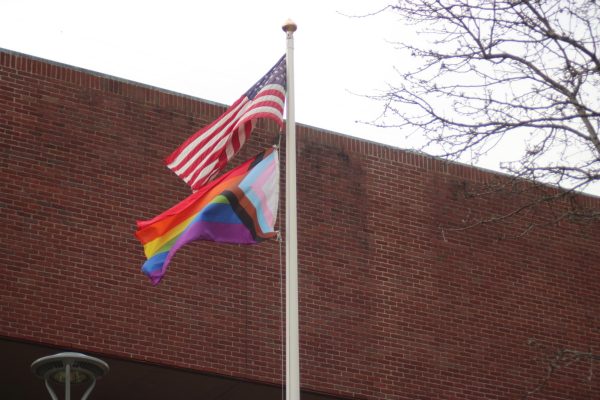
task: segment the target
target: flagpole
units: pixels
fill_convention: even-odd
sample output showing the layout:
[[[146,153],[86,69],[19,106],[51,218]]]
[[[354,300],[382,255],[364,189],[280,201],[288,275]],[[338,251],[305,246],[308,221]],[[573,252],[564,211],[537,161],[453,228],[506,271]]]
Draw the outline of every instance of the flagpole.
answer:
[[[292,21],[288,19],[282,27],[287,37],[287,54],[286,58],[287,72],[286,154],[286,400],[300,400],[299,345],[298,291],[297,228],[296,172],[296,141],[294,103],[294,81],[293,34],[298,26]]]

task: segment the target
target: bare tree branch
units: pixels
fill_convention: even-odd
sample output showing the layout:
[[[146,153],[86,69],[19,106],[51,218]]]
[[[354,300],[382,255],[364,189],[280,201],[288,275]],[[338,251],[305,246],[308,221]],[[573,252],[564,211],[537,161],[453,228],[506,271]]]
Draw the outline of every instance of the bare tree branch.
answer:
[[[500,167],[515,177],[532,180],[536,186],[541,183],[555,185],[566,192],[560,195],[542,196],[523,208],[513,210],[504,217],[515,216],[546,203],[562,200],[600,180],[600,59],[597,52],[600,39],[600,3],[594,0],[397,0],[384,10],[398,14],[406,24],[414,26],[421,40],[396,44],[400,52],[420,61],[415,68],[398,67],[399,84],[389,86],[382,94],[371,97],[382,102],[383,114],[373,125],[407,129],[426,140],[419,150],[456,160],[467,153],[476,159],[485,155],[507,137],[520,138],[524,149],[518,158],[502,163]],[[500,215],[480,220],[479,224],[496,221]],[[572,215],[582,215],[581,211],[572,209]],[[597,212],[592,210],[585,214],[596,217]]]
[[[530,339],[528,344],[539,353],[538,357],[544,366],[544,375],[540,380],[536,386],[529,390],[523,395],[524,400],[546,388],[553,377],[561,371],[574,364],[584,362],[589,362],[588,375],[586,378],[590,382],[594,376],[593,369],[595,361],[600,361],[600,354],[595,354],[591,351],[582,351],[560,347],[554,348],[544,344],[534,339]]]

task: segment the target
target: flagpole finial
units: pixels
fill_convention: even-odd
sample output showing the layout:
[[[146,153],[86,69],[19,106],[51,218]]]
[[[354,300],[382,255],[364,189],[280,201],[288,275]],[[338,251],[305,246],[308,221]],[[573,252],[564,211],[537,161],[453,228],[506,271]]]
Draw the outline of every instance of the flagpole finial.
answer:
[[[292,33],[296,31],[297,30],[297,26],[295,22],[288,18],[282,27],[283,31],[288,33]]]

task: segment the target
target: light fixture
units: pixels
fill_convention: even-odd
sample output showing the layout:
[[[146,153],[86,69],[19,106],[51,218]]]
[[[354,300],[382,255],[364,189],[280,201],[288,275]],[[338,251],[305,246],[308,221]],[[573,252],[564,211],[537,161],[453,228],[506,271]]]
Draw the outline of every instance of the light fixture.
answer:
[[[50,383],[65,384],[65,400],[71,400],[71,384],[80,384],[89,382],[89,386],[80,399],[85,400],[89,395],[95,386],[96,379],[102,377],[108,373],[109,367],[107,363],[99,359],[79,353],[71,352],[64,352],[38,359],[32,363],[31,368],[32,372],[37,376],[44,379],[46,387],[53,400],[59,400]]]

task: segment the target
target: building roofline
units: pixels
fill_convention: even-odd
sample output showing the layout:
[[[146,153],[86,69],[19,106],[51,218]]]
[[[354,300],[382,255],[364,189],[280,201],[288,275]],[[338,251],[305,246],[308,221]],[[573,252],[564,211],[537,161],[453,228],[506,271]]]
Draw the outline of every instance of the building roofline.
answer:
[[[47,59],[0,47],[0,65],[7,65],[30,72],[73,83],[126,96],[132,96],[163,107],[180,107],[195,113],[212,115],[216,118],[226,109],[228,105],[159,87],[52,60]],[[297,123],[299,136],[306,135],[317,137],[325,144],[340,146],[345,149],[412,165],[436,172],[449,174],[462,178],[482,182],[488,181],[494,176],[510,179],[515,177],[506,173],[442,158],[419,151],[377,142],[367,139],[304,124]],[[600,196],[582,192],[577,193],[594,201],[600,200]],[[274,122],[266,120],[264,127],[268,129]],[[549,183],[547,187],[559,189]]]

